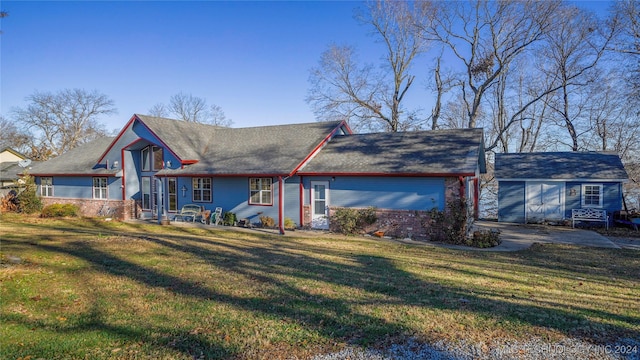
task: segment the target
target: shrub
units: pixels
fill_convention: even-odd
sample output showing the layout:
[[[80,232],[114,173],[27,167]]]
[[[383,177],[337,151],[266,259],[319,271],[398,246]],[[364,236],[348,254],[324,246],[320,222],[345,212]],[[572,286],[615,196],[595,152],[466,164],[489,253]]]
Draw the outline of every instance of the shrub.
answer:
[[[284,222],[284,228],[287,230],[292,230],[296,229],[297,225],[296,224],[291,218],[285,217]]]
[[[232,212],[224,212],[223,215],[223,224],[228,226],[232,226],[236,224],[237,220],[236,214]]]
[[[260,216],[259,218],[261,222],[263,228],[272,228],[275,226],[275,222],[274,219],[268,216]]]
[[[41,216],[46,218],[51,217],[74,217],[78,215],[79,209],[77,205],[71,204],[53,204],[45,207],[42,212]]]
[[[330,223],[334,231],[350,235],[362,233],[365,226],[373,224],[377,221],[376,210],[373,206],[365,209],[340,208],[336,209],[330,219]]]
[[[18,210],[18,205],[17,192],[14,190],[12,190],[2,198],[0,202],[0,211],[3,212],[17,212]]]
[[[36,192],[36,185],[32,176],[26,174],[22,177],[25,182],[25,187],[23,191],[17,196],[18,204],[18,211],[29,214],[37,212],[42,210],[42,203]]]
[[[423,222],[423,226],[427,229],[430,240],[452,244],[461,245],[466,245],[467,210],[465,199],[457,199],[448,203],[446,209],[442,211],[433,208],[429,213],[428,223]]]
[[[502,242],[499,238],[499,232],[491,230],[477,230],[479,231],[474,231],[473,236],[467,240],[466,245],[481,248],[485,248],[494,247],[500,244]]]

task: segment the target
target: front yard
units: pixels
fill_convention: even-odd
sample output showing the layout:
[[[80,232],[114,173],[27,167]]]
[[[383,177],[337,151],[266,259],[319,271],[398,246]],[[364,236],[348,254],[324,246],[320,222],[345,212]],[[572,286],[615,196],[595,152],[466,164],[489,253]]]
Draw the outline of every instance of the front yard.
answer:
[[[162,359],[225,358],[305,358],[353,344],[379,348],[413,339],[427,343],[464,341],[491,349],[497,339],[525,340],[535,337],[551,342],[570,337],[602,346],[640,337],[640,251],[535,244],[530,250],[512,253],[463,251],[359,237],[295,237],[233,231],[100,221],[96,219],[68,219],[50,220],[6,214],[0,216],[1,256],[0,344],[3,358],[91,359],[110,358]]]

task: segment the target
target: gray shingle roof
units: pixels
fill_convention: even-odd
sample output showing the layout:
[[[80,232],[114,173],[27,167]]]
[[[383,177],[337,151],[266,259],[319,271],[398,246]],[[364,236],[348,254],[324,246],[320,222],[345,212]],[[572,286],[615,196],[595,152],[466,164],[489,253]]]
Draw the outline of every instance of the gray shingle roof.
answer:
[[[418,131],[414,132],[360,134],[348,136],[336,136],[299,173],[364,174],[458,174],[474,174],[480,161],[480,169],[484,172],[483,133],[481,129],[459,129],[453,130]]]
[[[536,153],[496,154],[495,165],[495,178],[500,179],[574,179],[613,180],[627,180],[628,176],[618,155],[610,152],[540,152]]]
[[[100,175],[115,174],[116,170],[108,170],[103,167],[94,169],[99,158],[106,148],[110,145],[114,138],[112,137],[103,137],[77,147],[59,156],[44,162],[41,162],[33,166],[30,173],[34,175],[54,175],[58,174],[77,175],[85,174],[90,175]]]
[[[5,162],[0,164],[0,181],[12,181],[18,179],[18,174],[23,172],[24,168],[20,167],[17,162]]]
[[[195,164],[186,166],[182,169],[159,171],[160,175],[202,174],[288,174],[333,130],[342,122],[322,122],[242,128],[233,128],[211,127],[207,128],[195,127],[191,124],[173,120],[141,118],[174,152],[184,160],[200,160]]]
[[[323,122],[242,128],[227,128],[143,115],[135,115],[182,160],[199,160],[196,164],[186,166],[182,169],[160,171],[158,175],[175,174],[288,174],[334,129],[342,122]],[[111,144],[114,138],[102,138],[79,147],[35,167],[31,173],[36,174],[110,174],[115,172],[104,168],[93,169],[97,162]]]

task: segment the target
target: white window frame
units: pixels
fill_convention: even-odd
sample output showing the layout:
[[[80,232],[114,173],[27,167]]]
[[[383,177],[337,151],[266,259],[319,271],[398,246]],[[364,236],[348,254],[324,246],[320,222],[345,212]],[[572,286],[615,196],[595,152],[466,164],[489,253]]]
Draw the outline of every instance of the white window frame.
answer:
[[[93,199],[108,199],[108,178],[106,177],[93,177],[92,180],[93,184],[92,189],[93,195]],[[96,181],[98,181],[98,184],[96,184]]]
[[[149,145],[141,150],[141,165],[142,171],[158,171],[164,169],[164,148],[153,145]],[[159,154],[159,160],[157,158]]]
[[[141,197],[142,209],[145,210],[151,210],[152,208],[152,204],[153,202],[151,196],[151,177],[150,177],[144,176],[146,177],[141,177]],[[147,201],[145,201],[145,196],[147,196]]]
[[[273,205],[273,178],[249,178],[249,205],[261,205],[268,206]],[[254,195],[256,195],[258,201],[254,201]],[[262,188],[268,184],[268,189]],[[265,196],[269,199],[265,202]],[[257,184],[257,187],[252,186]]]
[[[142,171],[150,171],[151,169],[151,150],[149,146],[147,146],[141,150],[141,165]]]
[[[195,202],[208,202],[208,203],[212,202],[212,191],[213,189],[212,178],[192,178],[192,185],[193,188],[192,193],[192,201]]]
[[[586,208],[603,208],[603,197],[604,199],[603,188],[604,190],[603,184],[582,184],[581,191],[581,207]],[[594,197],[594,194],[588,192],[588,188],[598,188],[598,204],[595,204],[590,201],[587,204],[587,197]],[[594,190],[590,190],[589,192],[591,192]]]
[[[172,212],[176,212],[177,210],[178,197],[177,192],[178,188],[177,187],[177,178],[173,177],[167,179],[168,208],[168,211]]]
[[[51,177],[41,177],[41,187],[40,192],[42,197],[53,197],[54,195],[53,178]]]

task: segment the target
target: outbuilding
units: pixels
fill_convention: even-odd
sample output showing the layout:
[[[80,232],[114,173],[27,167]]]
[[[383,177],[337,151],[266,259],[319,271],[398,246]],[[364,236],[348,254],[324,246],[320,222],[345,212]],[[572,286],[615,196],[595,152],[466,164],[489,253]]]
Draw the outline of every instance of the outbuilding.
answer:
[[[608,152],[539,152],[529,153],[496,154],[495,163],[495,177],[498,183],[498,222],[527,223],[558,222],[572,217],[572,210],[589,208],[607,211],[611,220],[613,212],[622,210],[623,183],[629,179],[620,158],[616,153]]]

